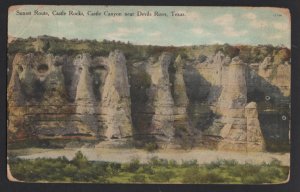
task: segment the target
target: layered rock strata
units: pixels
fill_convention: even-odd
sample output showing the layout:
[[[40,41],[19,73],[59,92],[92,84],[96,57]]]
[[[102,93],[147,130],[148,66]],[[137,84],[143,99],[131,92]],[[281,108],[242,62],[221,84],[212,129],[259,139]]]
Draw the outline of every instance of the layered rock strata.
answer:
[[[260,125],[259,119],[258,118],[257,105],[255,102],[251,102],[247,104],[245,108],[245,115],[247,122],[247,151],[264,151],[265,149],[265,144]]]
[[[154,114],[152,118],[151,129],[152,134],[170,139],[174,137],[174,101],[172,97],[170,85],[168,69],[171,62],[171,55],[167,53],[163,53],[159,58],[157,62],[151,62],[147,67],[147,72],[151,78],[151,86],[149,90],[149,96],[153,98],[152,104],[154,112]]]
[[[247,90],[245,76],[245,64],[237,57],[235,57],[230,64],[225,79],[223,79],[223,89],[219,99],[217,112],[222,116],[221,122],[225,124],[223,128],[221,129],[220,136],[224,138],[224,140],[220,142],[218,147],[219,149],[236,150],[244,150],[243,147],[247,137],[247,133],[246,131],[247,127],[245,115],[245,108],[247,101]]]
[[[112,139],[128,137],[132,136],[132,131],[131,108],[130,89],[126,65],[126,60],[122,52],[118,50],[110,53],[107,62],[108,73],[103,86],[103,90],[101,98],[102,99],[101,104],[100,112],[103,116],[106,127],[105,135],[108,139]]]
[[[189,133],[191,133],[191,127],[187,113],[187,109],[189,102],[188,97],[186,93],[186,88],[183,76],[183,73],[184,61],[182,60],[180,55],[178,55],[176,59],[174,64],[175,70],[174,81],[173,85],[174,109],[174,128],[181,129]]]
[[[176,129],[186,133],[184,144],[189,140],[195,146],[204,141],[203,134],[209,137],[214,136],[220,140],[216,148],[223,150],[259,151],[265,150],[264,138],[261,130],[265,124],[258,121],[258,113],[262,114],[261,108],[265,109],[263,103],[268,103],[263,94],[263,100],[249,96],[249,86],[253,93],[258,87],[260,92],[267,93],[272,92],[271,97],[286,103],[289,101],[289,80],[285,74],[290,72],[290,64],[278,64],[274,67],[271,59],[267,57],[260,67],[247,73],[248,67],[237,57],[231,59],[220,52],[199,62],[195,61],[183,60],[179,55],[174,62],[170,53],[162,53],[158,59],[151,57],[147,60],[134,63],[126,63],[125,57],[121,51],[116,50],[110,53],[108,57],[92,57],[87,54],[80,54],[75,57],[71,56],[55,56],[45,53],[17,54],[12,62],[11,78],[8,87],[8,107],[9,117],[8,122],[9,140],[23,139],[36,136],[40,138],[84,138],[113,141],[130,138],[134,135],[144,135],[154,138],[158,141],[178,144]],[[193,141],[200,139],[199,143]],[[142,136],[135,139],[143,139]]]
[[[79,78],[78,79],[78,83],[77,85],[75,101],[76,105],[76,116],[79,121],[74,122],[73,126],[77,128],[77,132],[82,133],[91,134],[89,135],[97,136],[99,127],[97,117],[94,115],[97,113],[96,102],[94,94],[92,87],[92,79],[89,70],[91,62],[91,57],[87,54],[81,54],[77,55],[73,62],[75,66],[75,73],[78,73]]]
[[[249,151],[264,151],[264,142],[258,118],[256,103],[254,102],[247,104],[247,96],[246,73],[246,66],[239,58],[235,57],[230,64],[221,95],[219,101],[218,112],[222,115],[221,122],[224,123],[224,127],[220,130],[220,135],[223,139],[218,145],[218,149],[226,150]]]
[[[25,108],[24,110],[25,101],[25,97],[21,90],[22,90],[21,84],[20,81],[20,76],[19,71],[23,72],[23,68],[21,64],[22,61],[23,63],[23,57],[21,54],[17,54],[14,59],[13,61],[14,65],[13,65],[11,78],[9,84],[7,91],[8,107],[8,113],[9,117],[8,122],[8,139],[9,141],[13,140],[22,139],[27,136],[26,130],[23,128],[24,118]]]

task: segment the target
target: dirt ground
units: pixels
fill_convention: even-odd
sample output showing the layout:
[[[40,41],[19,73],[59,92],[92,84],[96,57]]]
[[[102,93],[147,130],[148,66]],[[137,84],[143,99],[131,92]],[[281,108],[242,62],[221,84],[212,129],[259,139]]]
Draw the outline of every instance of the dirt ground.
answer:
[[[258,152],[233,152],[225,151],[203,150],[198,149],[188,150],[178,150],[170,149],[160,150],[153,152],[148,152],[144,150],[138,149],[118,149],[96,148],[81,148],[49,149],[31,148],[26,149],[18,150],[10,150],[9,153],[11,155],[26,159],[33,159],[41,157],[52,158],[56,158],[62,156],[64,156],[69,159],[72,159],[77,151],[81,151],[89,160],[96,161],[110,161],[124,163],[136,158],[143,162],[147,162],[151,158],[156,156],[160,158],[171,160],[172,159],[180,163],[185,160],[192,160],[196,159],[199,164],[208,163],[221,159],[232,160],[232,159],[236,160],[240,163],[250,162],[248,163],[258,164],[264,162],[268,163],[275,159],[279,160],[283,165],[288,166],[290,165],[290,153],[280,153]]]

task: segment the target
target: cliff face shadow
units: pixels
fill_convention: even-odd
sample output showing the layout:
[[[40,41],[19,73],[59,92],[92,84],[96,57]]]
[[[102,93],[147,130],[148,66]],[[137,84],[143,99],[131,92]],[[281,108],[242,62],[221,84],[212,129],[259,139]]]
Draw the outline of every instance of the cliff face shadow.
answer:
[[[252,71],[252,74],[248,73],[248,79],[247,83],[248,89],[247,97],[249,102],[253,101],[257,103],[258,107],[258,112],[260,124],[265,141],[266,145],[268,151],[289,151],[289,142],[290,120],[290,96],[284,96],[281,90],[277,86],[273,85],[265,79],[256,73]]]
[[[77,86],[79,79],[79,74],[76,74],[76,67],[77,66],[73,65],[73,61],[74,57],[69,57],[65,56],[64,59],[62,68],[62,72],[64,77],[64,81],[66,90],[66,95],[67,99],[69,102],[73,102],[75,101]]]
[[[151,102],[151,98],[149,98],[148,91],[151,85],[151,79],[150,75],[146,72],[143,66],[135,67],[130,65],[128,68],[130,88],[131,104],[131,111],[133,127],[133,133],[135,137],[147,137],[147,134],[151,124],[154,113],[152,110],[151,105],[149,105],[149,102]],[[134,140],[138,140],[140,139],[136,139]]]
[[[191,65],[187,65],[185,68],[184,73],[184,79],[186,86],[187,95],[189,100],[188,113],[188,117],[189,115],[192,125],[192,127],[196,128],[198,130],[203,131],[209,127],[212,123],[213,121],[213,117],[212,119],[213,114],[210,108],[210,104],[207,101],[211,90],[215,88],[207,81],[198,71],[195,67]]]

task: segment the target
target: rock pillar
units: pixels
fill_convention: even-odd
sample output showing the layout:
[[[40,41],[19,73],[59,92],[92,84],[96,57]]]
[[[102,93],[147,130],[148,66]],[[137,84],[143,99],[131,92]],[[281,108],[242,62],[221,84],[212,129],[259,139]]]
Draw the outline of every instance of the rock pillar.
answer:
[[[79,78],[77,88],[75,101],[76,107],[76,114],[79,119],[79,123],[77,124],[78,132],[81,133],[95,135],[98,133],[98,126],[97,122],[98,122],[96,115],[95,117],[96,110],[95,97],[93,92],[92,83],[92,79],[89,70],[90,65],[91,61],[90,56],[86,54],[81,54],[83,55],[78,55],[74,61],[74,65],[77,67],[77,71],[79,74]]]
[[[153,97],[153,104],[154,114],[152,120],[151,126],[151,130],[154,135],[162,136],[169,139],[173,138],[174,134],[174,112],[173,110],[174,106],[174,102],[171,93],[169,77],[168,68],[171,61],[171,57],[169,53],[164,53],[159,57],[158,61],[147,66],[147,71],[151,78],[152,83],[150,89],[150,93]]]
[[[245,108],[245,114],[247,121],[247,151],[264,151],[265,147],[265,144],[261,129],[260,124],[258,117],[257,106],[255,102],[250,102]]]
[[[223,139],[219,144],[218,148],[228,150],[239,150],[246,151],[246,147],[245,143],[247,138],[247,124],[245,116],[245,106],[247,102],[247,91],[245,75],[245,66],[243,62],[237,57],[235,57],[230,64],[225,79],[224,79],[222,92],[219,99],[218,112],[222,117],[221,121],[224,123],[224,127],[220,130],[220,135]]]
[[[176,58],[174,65],[175,65],[175,73],[173,89],[174,101],[174,127],[176,128],[185,130],[186,132],[190,132],[191,127],[190,126],[187,114],[187,107],[189,103],[188,96],[187,98],[186,88],[183,76],[183,67],[184,63],[180,55]]]
[[[101,114],[103,114],[104,121],[106,129],[104,135],[109,139],[117,139],[127,137],[131,137],[132,135],[131,105],[130,94],[130,87],[129,85],[125,57],[121,51],[115,50],[109,54],[107,61],[108,74],[107,75],[103,86],[101,110]]]

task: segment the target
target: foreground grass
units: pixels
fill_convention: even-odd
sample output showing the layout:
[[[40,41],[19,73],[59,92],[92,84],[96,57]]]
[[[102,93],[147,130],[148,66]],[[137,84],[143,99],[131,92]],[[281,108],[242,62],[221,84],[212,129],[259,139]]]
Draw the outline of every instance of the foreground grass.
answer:
[[[274,160],[270,163],[264,163],[257,165],[248,163],[240,164],[234,160],[218,160],[207,164],[199,165],[196,160],[184,161],[180,164],[173,160],[159,159],[155,157],[149,160],[147,163],[141,164],[138,159],[133,159],[128,163],[99,162],[89,161],[81,152],[77,152],[76,156],[71,160],[61,157],[56,159],[40,158],[32,160],[27,160],[14,158],[9,160],[10,168],[13,176],[19,180],[30,182],[79,182],[102,183],[189,183],[193,184],[200,183],[235,183],[250,184],[273,183],[280,183],[287,180],[289,171],[289,167],[285,166],[281,166],[279,161]]]

